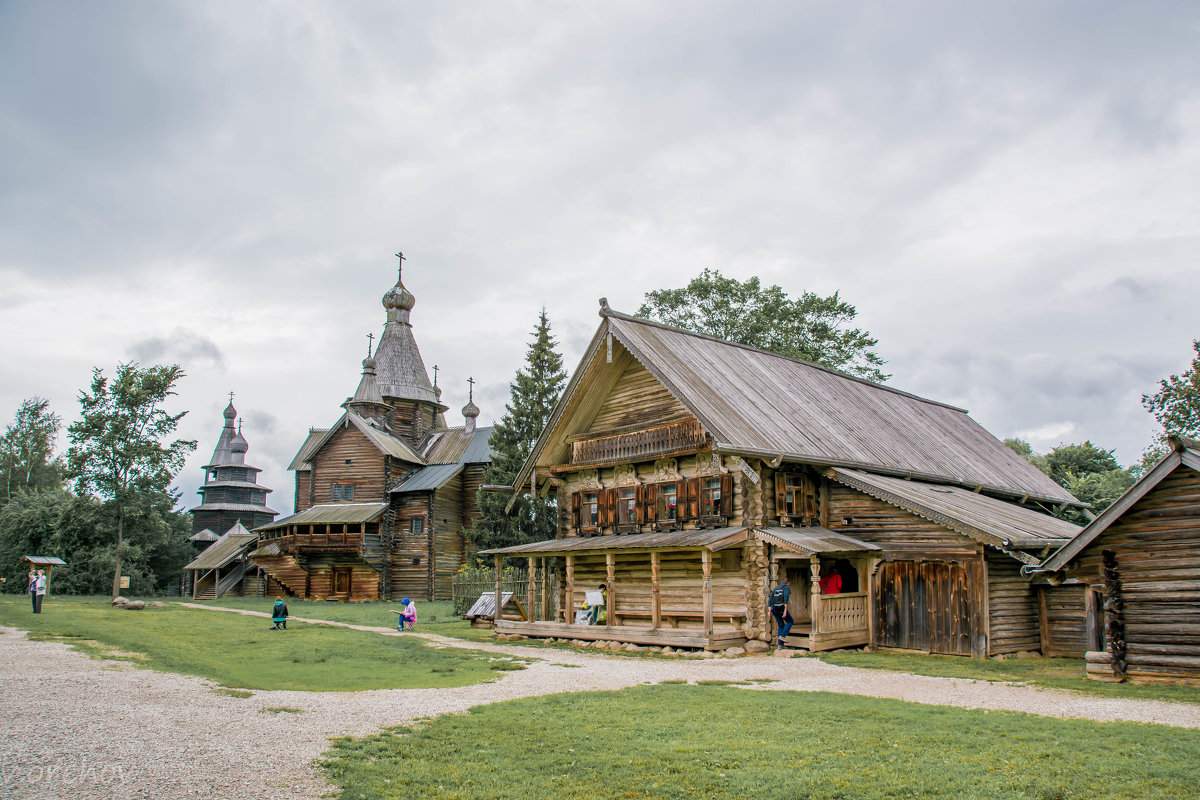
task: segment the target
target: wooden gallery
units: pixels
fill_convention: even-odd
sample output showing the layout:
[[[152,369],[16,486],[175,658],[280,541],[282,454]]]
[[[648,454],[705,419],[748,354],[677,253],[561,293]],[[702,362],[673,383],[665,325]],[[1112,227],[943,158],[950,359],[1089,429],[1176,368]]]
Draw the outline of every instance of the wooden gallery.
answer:
[[[766,597],[777,579],[789,580],[794,624],[788,645],[816,650],[866,645],[981,657],[1040,648],[1040,599],[1020,568],[1037,565],[1080,530],[1049,513],[1080,502],[972,420],[965,411],[818,366],[616,313],[601,300],[602,323],[514,486],[557,498],[559,535],[553,540],[493,550],[499,582],[501,560],[520,558],[530,571],[526,608],[552,609],[540,618],[496,621],[498,632],[716,649],[774,637]],[[574,625],[575,610],[602,585],[606,594],[604,624]],[[549,592],[551,574],[557,575],[559,602],[533,602]]]
[[[295,514],[258,527],[257,547],[248,555],[267,577],[267,592],[314,599],[377,600],[400,598],[449,599],[452,578],[469,555],[465,532],[478,517],[477,492],[491,456],[488,444],[491,429],[475,427],[480,412],[471,399],[463,409],[464,426],[447,427],[440,388],[430,381],[411,329],[410,314],[416,299],[399,280],[383,297],[386,325],[375,350],[363,361],[361,379],[354,395],[342,403],[343,413],[329,429],[312,429],[288,469],[295,471]]]

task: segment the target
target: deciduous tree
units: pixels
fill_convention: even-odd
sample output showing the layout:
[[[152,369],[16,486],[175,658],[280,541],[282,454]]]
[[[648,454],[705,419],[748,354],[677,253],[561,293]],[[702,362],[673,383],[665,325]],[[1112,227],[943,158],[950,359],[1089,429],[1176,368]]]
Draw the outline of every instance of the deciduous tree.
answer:
[[[1200,340],[1193,340],[1193,348],[1195,355],[1188,370],[1161,380],[1157,393],[1142,396],[1143,406],[1156,417],[1162,429],[1143,455],[1141,469],[1146,470],[1168,451],[1167,436],[1172,435],[1194,438],[1200,437]]]
[[[80,494],[91,493],[105,501],[115,513],[115,538],[112,592],[114,597],[119,593],[127,515],[142,508],[151,507],[164,495],[170,497],[169,484],[195,446],[195,441],[181,440],[167,441],[186,412],[170,414],[163,409],[164,401],[175,394],[174,387],[184,374],[179,365],[140,367],[132,363],[120,364],[111,382],[98,368],[94,369],[90,390],[80,393],[81,419],[69,426],[68,472]]]
[[[856,308],[840,298],[838,292],[824,298],[808,291],[793,299],[778,285],[763,287],[758,276],[742,282],[724,276],[717,270],[706,269],[684,288],[656,290],[646,293],[638,316],[730,341],[755,347],[818,364],[881,383],[889,377],[881,369],[886,362],[873,350],[879,342],[866,331],[851,326],[857,314]]]
[[[493,458],[485,473],[485,482],[495,485],[511,485],[548,421],[565,385],[566,375],[544,308],[540,315],[523,367],[519,369],[510,387],[510,400],[500,421],[494,424],[490,440]],[[504,512],[511,496],[482,491],[479,496],[481,516],[468,534],[478,549],[501,547],[553,538],[556,533],[556,507],[553,501],[518,493],[510,513]]]
[[[3,479],[3,494],[0,504],[8,502],[16,492],[55,488],[61,485],[61,464],[54,454],[55,441],[61,425],[61,418],[49,410],[49,401],[37,396],[23,400],[15,415],[14,420],[0,437],[0,467]]]

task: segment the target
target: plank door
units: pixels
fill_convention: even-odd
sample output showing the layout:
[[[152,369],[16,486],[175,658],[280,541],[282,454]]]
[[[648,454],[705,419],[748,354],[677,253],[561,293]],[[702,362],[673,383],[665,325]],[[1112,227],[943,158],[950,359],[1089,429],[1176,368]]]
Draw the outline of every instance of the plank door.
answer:
[[[339,595],[349,595],[351,590],[351,582],[352,570],[347,567],[334,567],[332,570],[332,594]]]
[[[982,580],[981,570],[955,563],[899,561],[882,564],[875,583],[876,623],[876,642],[880,646],[924,651],[941,654],[972,655],[972,642],[982,636],[982,614],[972,601],[972,577],[977,582]]]

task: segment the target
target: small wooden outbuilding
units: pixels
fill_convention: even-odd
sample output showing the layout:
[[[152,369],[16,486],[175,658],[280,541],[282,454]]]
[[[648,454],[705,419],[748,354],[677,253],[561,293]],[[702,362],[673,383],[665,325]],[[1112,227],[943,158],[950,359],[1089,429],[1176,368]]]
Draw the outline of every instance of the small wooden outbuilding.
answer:
[[[1082,637],[1086,650],[1088,676],[1100,680],[1170,681],[1200,684],[1200,441],[1171,438],[1172,451],[1112,505],[1036,570],[1049,584],[1048,597],[1074,596],[1081,605],[1076,614],[1064,614],[1061,625],[1043,604],[1043,623],[1048,649],[1057,649]],[[1082,633],[1069,623],[1072,617],[1086,620]]]

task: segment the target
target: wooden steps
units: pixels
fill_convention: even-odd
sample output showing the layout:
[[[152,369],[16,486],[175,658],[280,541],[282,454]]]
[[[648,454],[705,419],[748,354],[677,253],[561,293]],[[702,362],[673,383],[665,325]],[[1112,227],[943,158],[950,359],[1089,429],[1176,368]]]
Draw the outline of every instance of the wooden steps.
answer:
[[[255,556],[254,561],[268,577],[285,587],[293,594],[300,597],[305,597],[308,575],[306,571],[292,556],[285,554],[271,556]]]

